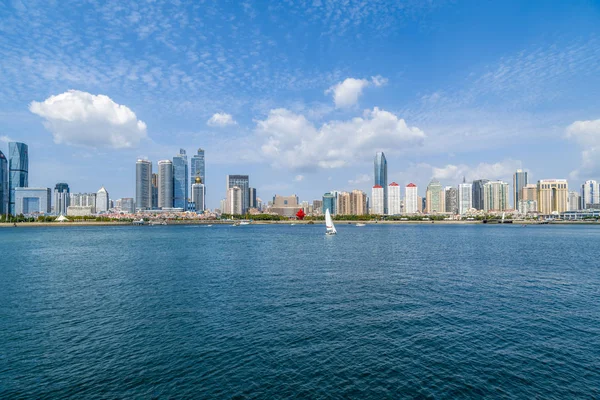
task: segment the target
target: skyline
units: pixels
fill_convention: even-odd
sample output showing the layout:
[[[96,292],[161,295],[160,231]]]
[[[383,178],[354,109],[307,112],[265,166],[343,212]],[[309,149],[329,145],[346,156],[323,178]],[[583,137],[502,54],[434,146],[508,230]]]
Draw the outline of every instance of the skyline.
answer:
[[[600,87],[600,8],[583,1],[544,7],[515,1],[476,6],[471,2],[404,4],[404,11],[378,2],[363,9],[356,4],[277,7],[276,3],[246,6],[181,4],[179,8],[159,2],[139,8],[134,4],[72,6],[37,3],[1,5],[0,67],[0,150],[7,156],[9,139],[30,145],[29,187],[54,187],[57,182],[67,182],[75,192],[94,192],[104,185],[114,198],[135,197],[135,159],[145,157],[156,162],[176,156],[181,148],[193,155],[199,147],[206,151],[207,208],[219,207],[224,175],[248,174],[260,198],[294,193],[304,199],[318,199],[328,191],[360,189],[369,194],[373,185],[372,158],[376,151],[386,152],[389,182],[416,183],[421,195],[432,177],[451,185],[483,178],[511,182],[514,171],[525,166],[531,182],[549,178],[568,179],[570,188],[577,188],[588,179],[600,180],[600,113],[595,95]],[[301,28],[289,25],[303,16]]]

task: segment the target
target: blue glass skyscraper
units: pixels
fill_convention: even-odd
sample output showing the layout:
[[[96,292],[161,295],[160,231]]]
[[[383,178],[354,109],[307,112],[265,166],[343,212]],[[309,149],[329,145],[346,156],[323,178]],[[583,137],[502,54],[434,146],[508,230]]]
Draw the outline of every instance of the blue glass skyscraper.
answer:
[[[28,187],[28,147],[26,144],[17,142],[9,142],[9,211],[12,216],[15,212],[15,188],[20,187]]]
[[[329,192],[324,194],[322,200],[323,206],[322,210],[323,214],[325,214],[327,209],[329,209],[331,215],[335,215],[337,210],[336,209],[336,196]]]
[[[249,208],[250,202],[250,198],[249,175],[227,175],[226,179],[227,183],[227,190],[232,188],[237,187],[241,189],[242,203],[242,213],[246,213]]]
[[[374,161],[374,185],[379,185],[383,187],[384,193],[384,214],[388,215],[388,209],[387,205],[388,201],[388,195],[387,172],[387,161],[385,156],[383,152],[377,152]]]
[[[195,184],[195,179],[198,175],[200,177],[203,184],[206,184],[205,173],[205,155],[203,149],[199,148],[196,155],[193,155],[191,159],[191,184]]]
[[[4,154],[0,150],[0,215],[8,213],[9,193],[9,179],[8,162]]]
[[[173,158],[173,207],[187,209],[189,180],[188,168],[188,164],[186,152],[184,149],[180,149],[180,154],[174,157]]]

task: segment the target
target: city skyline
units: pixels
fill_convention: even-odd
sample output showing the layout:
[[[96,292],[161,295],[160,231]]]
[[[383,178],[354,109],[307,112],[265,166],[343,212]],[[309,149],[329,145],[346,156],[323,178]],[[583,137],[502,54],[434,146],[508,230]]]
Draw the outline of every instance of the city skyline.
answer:
[[[388,178],[403,187],[412,181],[423,190],[432,177],[452,186],[479,178],[511,182],[513,170],[526,166],[532,182],[548,177],[569,179],[570,188],[599,176],[600,123],[596,93],[600,87],[600,11],[594,3],[579,1],[544,6],[533,3],[489,2],[476,8],[460,2],[413,4],[388,8],[377,3],[359,11],[353,2],[334,4],[335,13],[322,4],[275,7],[260,3],[237,8],[232,4],[195,5],[182,2],[179,6],[159,1],[141,9],[122,3],[117,14],[95,4],[73,7],[67,16],[63,11],[65,4],[5,4],[1,18],[0,55],[5,66],[0,72],[0,148],[8,158],[5,141],[27,142],[32,158],[29,185],[49,188],[62,181],[83,192],[93,191],[110,180],[115,198],[133,197],[130,160],[172,158],[182,147],[191,156],[200,147],[206,151],[207,208],[216,208],[224,195],[218,184],[229,173],[249,174],[258,193],[295,192],[303,198],[315,198],[331,189],[370,191],[373,153],[384,151],[389,165]],[[304,22],[301,35],[290,22],[300,18]]]

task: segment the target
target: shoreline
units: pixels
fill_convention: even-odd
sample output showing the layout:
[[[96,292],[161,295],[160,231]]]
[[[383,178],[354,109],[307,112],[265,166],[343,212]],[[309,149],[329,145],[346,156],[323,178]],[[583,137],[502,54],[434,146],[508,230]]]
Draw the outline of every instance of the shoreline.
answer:
[[[358,223],[363,223],[367,225],[505,225],[495,221],[489,222],[484,224],[483,221],[353,221],[333,220],[338,225],[355,225]],[[129,222],[114,221],[108,222],[84,221],[86,222],[25,222],[17,223],[17,228],[24,227],[77,227],[116,226],[136,226]],[[515,221],[506,225],[598,225],[600,226],[600,223],[595,221],[580,221],[555,221],[544,223],[537,221]],[[234,221],[206,221],[182,220],[180,221],[167,221],[167,226],[190,225],[233,225]],[[250,225],[312,225],[307,221],[254,221]],[[14,223],[0,223],[0,228],[14,228]],[[324,225],[324,221],[313,221],[314,225]]]

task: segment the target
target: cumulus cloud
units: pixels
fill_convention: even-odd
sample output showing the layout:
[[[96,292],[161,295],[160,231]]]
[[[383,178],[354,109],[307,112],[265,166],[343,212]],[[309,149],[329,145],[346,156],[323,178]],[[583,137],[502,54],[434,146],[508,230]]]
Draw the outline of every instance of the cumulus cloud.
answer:
[[[236,121],[233,119],[232,115],[225,113],[216,113],[207,121],[207,125],[215,127],[223,127],[232,125],[236,125]]]
[[[600,173],[600,119],[596,120],[576,121],[566,128],[566,137],[574,141],[583,147],[581,155],[581,164],[580,168],[571,172],[571,178],[578,178],[582,175],[590,175]]]
[[[147,138],[147,128],[145,123],[137,118],[135,113],[126,106],[117,104],[110,97],[103,95],[95,95],[85,92],[74,90],[70,90],[64,93],[50,97],[42,102],[32,101],[29,106],[29,111],[45,119],[44,126],[52,133],[55,143],[94,148],[112,148],[116,149],[136,147],[142,139]]]
[[[302,175],[296,175],[294,179],[297,182],[303,181],[304,180],[304,176]]]
[[[338,108],[345,108],[350,107],[356,104],[364,89],[365,88],[371,85],[379,87],[387,84],[388,80],[379,75],[371,78],[371,80],[363,79],[348,78],[332,86],[324,92],[327,94],[332,94],[337,109]]]
[[[0,142],[6,143],[14,141],[8,136],[4,135],[3,135],[1,136],[0,137]]]
[[[329,121],[318,128],[305,117],[286,109],[272,109],[266,119],[257,121],[256,134],[263,143],[261,148],[263,156],[272,161],[273,165],[295,169],[339,168],[363,158],[367,153],[370,157],[375,151],[382,150],[390,152],[422,145],[426,133],[416,127],[409,127],[404,120],[389,112],[377,108],[366,110],[363,116],[344,121]]]

